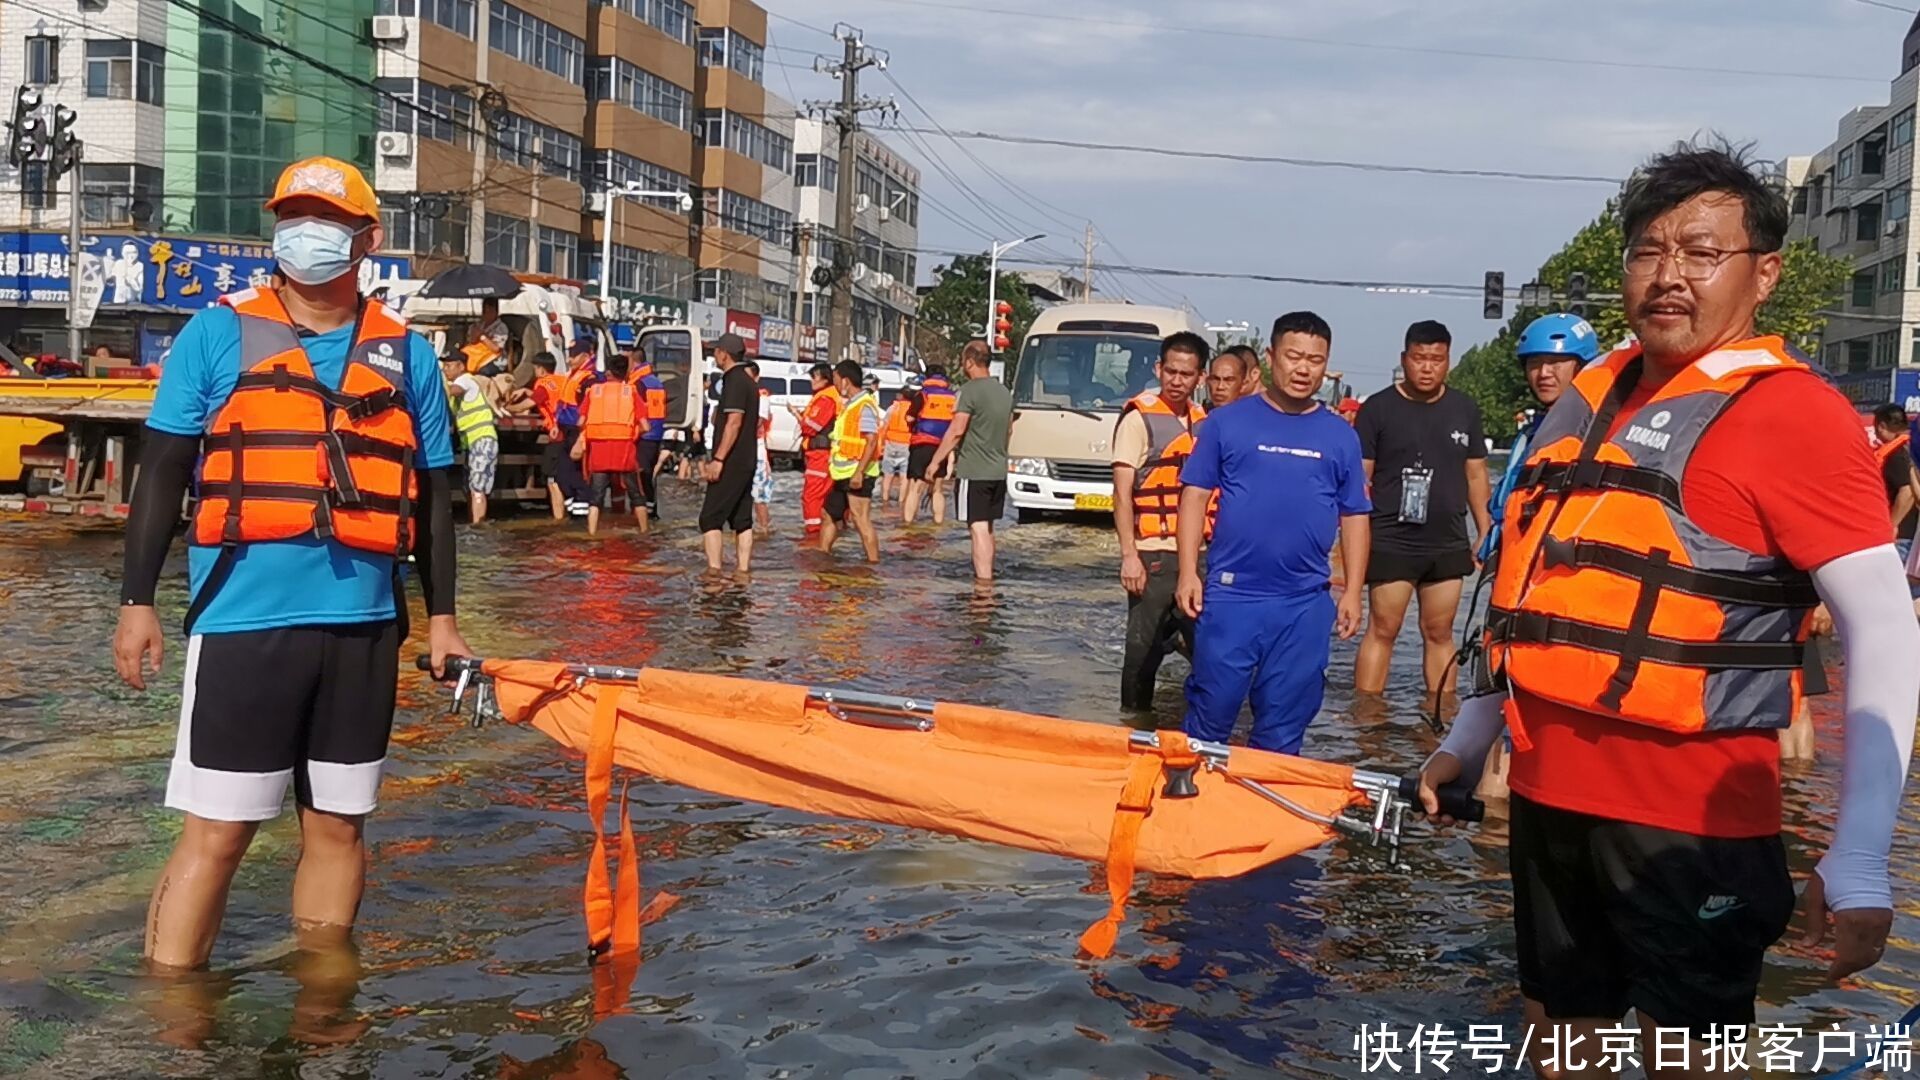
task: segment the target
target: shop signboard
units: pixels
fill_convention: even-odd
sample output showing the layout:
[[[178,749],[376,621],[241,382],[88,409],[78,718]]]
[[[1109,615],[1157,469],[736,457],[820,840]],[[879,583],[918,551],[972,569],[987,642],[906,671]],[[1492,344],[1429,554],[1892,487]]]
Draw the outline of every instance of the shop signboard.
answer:
[[[99,314],[110,316],[116,308],[169,309],[189,313],[212,305],[229,293],[268,282],[274,262],[270,245],[252,242],[211,240],[179,236],[108,233],[86,235],[82,251],[99,262]],[[54,233],[0,232],[0,303],[36,306],[63,306],[68,303],[70,267],[66,236]],[[375,255],[361,264],[361,291],[376,290],[382,282],[408,276],[411,262],[405,257]]]

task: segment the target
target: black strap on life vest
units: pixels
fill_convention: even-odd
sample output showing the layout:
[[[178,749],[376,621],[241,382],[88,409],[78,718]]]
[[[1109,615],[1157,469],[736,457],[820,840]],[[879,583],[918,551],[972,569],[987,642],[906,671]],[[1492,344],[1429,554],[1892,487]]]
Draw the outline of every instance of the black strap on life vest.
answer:
[[[1627,491],[1655,498],[1675,510],[1680,510],[1681,486],[1671,475],[1656,469],[1590,460],[1584,458],[1574,462],[1540,462],[1524,470],[1516,486],[1517,490],[1543,489],[1549,494],[1565,494],[1576,490],[1595,491]]]
[[[1500,640],[1514,644],[1564,645],[1623,656],[1632,648],[1640,659],[1675,666],[1717,671],[1734,670],[1797,670],[1805,659],[1803,642],[1690,642],[1597,625],[1559,616],[1494,608],[1489,614],[1489,628]]]
[[[1676,566],[1662,559],[1665,589],[1725,604],[1784,609],[1812,608],[1820,598],[1805,574],[1749,574]],[[1594,568],[1644,580],[1655,561],[1652,556],[1595,540],[1544,538],[1541,568],[1549,570]]]
[[[236,422],[226,433],[229,458],[229,474],[226,497],[227,501],[223,524],[220,553],[183,619],[183,632],[191,637],[193,626],[230,575],[237,558],[241,525],[241,502],[245,485],[242,449],[247,439],[243,426]]]

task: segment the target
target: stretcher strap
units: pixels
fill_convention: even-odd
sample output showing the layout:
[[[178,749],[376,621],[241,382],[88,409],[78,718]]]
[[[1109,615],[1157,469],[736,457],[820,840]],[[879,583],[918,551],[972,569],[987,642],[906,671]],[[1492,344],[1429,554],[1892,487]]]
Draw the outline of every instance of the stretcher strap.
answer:
[[[1115,811],[1106,865],[1110,910],[1083,933],[1078,944],[1088,955],[1101,960],[1111,955],[1125,913],[1134,875],[1139,834],[1151,807],[1154,791],[1162,770],[1192,769],[1201,763],[1182,731],[1160,731],[1158,751],[1142,753],[1133,760],[1127,782]]]

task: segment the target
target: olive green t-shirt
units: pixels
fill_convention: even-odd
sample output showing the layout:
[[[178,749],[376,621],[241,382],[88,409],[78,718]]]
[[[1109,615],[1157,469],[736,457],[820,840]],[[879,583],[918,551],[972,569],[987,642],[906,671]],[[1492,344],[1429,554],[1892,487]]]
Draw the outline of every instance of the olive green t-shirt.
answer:
[[[955,456],[955,477],[964,480],[1005,482],[1008,471],[1007,449],[1013,406],[1010,392],[1000,380],[990,377],[968,379],[957,391],[956,415],[968,415],[969,421]]]

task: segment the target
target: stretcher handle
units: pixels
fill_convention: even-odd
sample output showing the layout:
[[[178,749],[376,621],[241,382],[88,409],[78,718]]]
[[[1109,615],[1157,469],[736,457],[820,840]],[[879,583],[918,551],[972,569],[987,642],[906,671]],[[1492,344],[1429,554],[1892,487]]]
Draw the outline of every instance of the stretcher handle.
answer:
[[[471,669],[475,674],[479,674],[484,659],[477,657],[448,656],[444,664],[446,678],[450,679],[456,677],[464,671]],[[422,653],[416,657],[415,666],[421,672],[431,672],[432,664],[430,655]]]
[[[1462,781],[1456,781],[1436,789],[1439,813],[1463,822],[1481,822],[1485,815],[1485,804],[1473,795],[1474,787]],[[1399,783],[1399,794],[1416,813],[1425,813],[1419,796],[1420,778],[1418,772],[1402,777]]]

